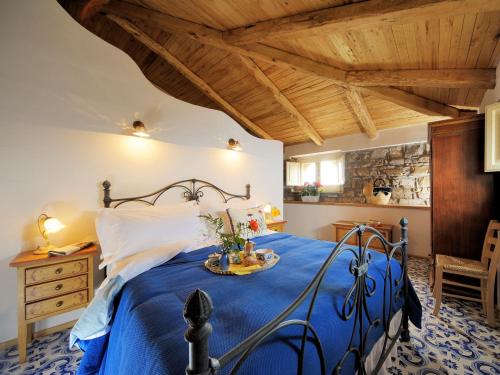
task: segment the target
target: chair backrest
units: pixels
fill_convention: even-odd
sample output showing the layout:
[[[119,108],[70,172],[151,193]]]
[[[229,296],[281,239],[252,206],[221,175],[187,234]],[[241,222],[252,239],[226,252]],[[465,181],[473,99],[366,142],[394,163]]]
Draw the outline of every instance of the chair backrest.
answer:
[[[500,259],[500,223],[496,220],[490,220],[486,234],[483,246],[481,262],[485,264],[489,264],[490,269],[492,268],[496,269],[498,266],[498,262]]]

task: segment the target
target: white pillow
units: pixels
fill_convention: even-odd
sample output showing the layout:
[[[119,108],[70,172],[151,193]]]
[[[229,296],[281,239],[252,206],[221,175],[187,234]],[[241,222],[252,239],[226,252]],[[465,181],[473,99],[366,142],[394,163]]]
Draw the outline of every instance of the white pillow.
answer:
[[[110,279],[117,276],[121,276],[126,281],[127,281],[144,272],[154,267],[164,263],[170,260],[183,251],[189,245],[188,241],[178,241],[144,251],[118,260],[107,268],[107,278]]]
[[[210,215],[214,217],[218,217],[222,218],[224,225],[224,233],[231,233],[232,231],[231,225],[227,211],[227,209],[232,208],[245,208],[256,207],[256,202],[249,200],[245,200],[235,199],[225,203],[213,204],[202,202],[199,203],[200,211],[200,215]],[[205,219],[202,219],[204,227],[203,232],[205,239],[210,243],[214,245],[218,245],[214,230],[208,224]]]
[[[240,225],[247,227],[251,220],[255,220],[258,226],[257,230],[245,230],[240,234],[242,238],[249,239],[266,234],[267,234],[267,227],[266,223],[264,209],[264,205],[256,207],[243,209],[228,208],[227,211],[230,221],[233,233],[237,232]]]
[[[101,247],[103,261],[100,266],[101,268],[107,265],[134,254],[162,246],[177,242],[193,243],[199,240],[202,229],[202,224],[199,217],[199,207],[194,201],[174,205],[128,209],[102,209],[96,219],[96,229]]]

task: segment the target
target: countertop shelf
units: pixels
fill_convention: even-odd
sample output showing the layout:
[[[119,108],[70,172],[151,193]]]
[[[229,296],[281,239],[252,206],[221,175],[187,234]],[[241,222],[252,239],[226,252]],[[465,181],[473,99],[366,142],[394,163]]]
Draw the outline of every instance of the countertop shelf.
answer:
[[[344,206],[365,207],[388,208],[414,209],[430,210],[430,206],[416,205],[396,205],[392,204],[384,205],[380,205],[365,203],[343,203],[330,201],[310,202],[306,202],[291,200],[285,200],[284,203],[287,204],[293,204],[316,205],[323,205]]]

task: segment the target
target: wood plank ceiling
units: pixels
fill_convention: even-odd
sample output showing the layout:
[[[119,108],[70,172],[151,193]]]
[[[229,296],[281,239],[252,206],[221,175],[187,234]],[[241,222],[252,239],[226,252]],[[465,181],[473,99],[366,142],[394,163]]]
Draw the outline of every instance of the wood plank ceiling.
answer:
[[[261,137],[281,140],[286,144],[312,142],[321,145],[326,138],[362,132],[373,139],[378,130],[466,115],[465,109],[477,109],[486,90],[495,86],[495,69],[500,59],[500,0],[370,0],[366,1],[316,0],[276,0],[272,1],[234,0],[203,1],[191,0],[95,0],[85,1],[59,0],[60,4],[79,22],[92,32],[129,54],[152,83],[169,94],[194,104],[225,111],[251,133]]]

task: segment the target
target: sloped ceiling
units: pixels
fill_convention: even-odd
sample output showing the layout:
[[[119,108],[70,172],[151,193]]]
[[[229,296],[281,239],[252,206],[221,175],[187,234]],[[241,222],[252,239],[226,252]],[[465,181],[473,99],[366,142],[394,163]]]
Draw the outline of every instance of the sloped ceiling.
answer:
[[[249,131],[258,136],[280,140],[287,144],[310,142],[320,144],[327,138],[362,132],[373,138],[378,130],[466,115],[466,109],[477,108],[486,90],[495,85],[494,70],[500,58],[500,1],[410,1],[388,2],[373,0],[361,2],[339,1],[284,1],[222,0],[211,2],[162,0],[96,1],[80,1],[59,0],[71,16],[89,30],[129,54],[150,81],[165,92],[187,102],[225,111]]]

